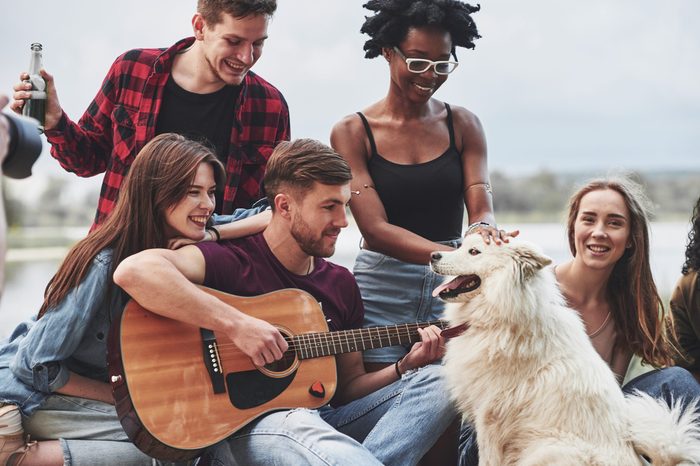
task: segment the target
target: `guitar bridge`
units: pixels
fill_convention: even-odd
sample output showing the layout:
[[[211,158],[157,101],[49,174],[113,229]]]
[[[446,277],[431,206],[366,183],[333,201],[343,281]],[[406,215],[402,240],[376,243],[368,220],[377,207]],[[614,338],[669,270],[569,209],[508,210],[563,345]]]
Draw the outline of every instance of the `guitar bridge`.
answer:
[[[216,337],[213,331],[208,329],[200,328],[200,332],[202,339],[203,354],[204,364],[206,367],[212,383],[213,392],[216,394],[226,393],[225,380],[223,373],[223,368],[221,364]]]

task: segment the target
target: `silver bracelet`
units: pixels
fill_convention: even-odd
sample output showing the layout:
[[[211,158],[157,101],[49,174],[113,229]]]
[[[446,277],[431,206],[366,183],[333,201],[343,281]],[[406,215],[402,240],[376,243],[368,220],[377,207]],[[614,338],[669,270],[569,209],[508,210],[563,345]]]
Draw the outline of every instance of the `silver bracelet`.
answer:
[[[475,230],[478,228],[483,227],[488,227],[497,229],[497,226],[489,223],[487,222],[479,221],[473,223],[469,225],[466,231],[466,235],[470,234]]]

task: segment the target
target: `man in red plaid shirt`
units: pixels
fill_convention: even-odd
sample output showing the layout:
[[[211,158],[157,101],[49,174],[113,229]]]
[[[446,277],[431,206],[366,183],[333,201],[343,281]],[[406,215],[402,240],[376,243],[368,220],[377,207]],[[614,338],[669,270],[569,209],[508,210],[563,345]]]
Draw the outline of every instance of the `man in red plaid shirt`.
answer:
[[[238,207],[246,208],[262,196],[261,184],[267,160],[278,141],[290,139],[289,110],[281,92],[250,70],[261,56],[269,22],[276,8],[276,0],[198,0],[197,11],[192,20],[194,37],[183,39],[167,49],[134,49],[118,57],[110,69],[97,95],[77,124],[69,119],[60,106],[52,76],[42,70],[48,93],[45,127],[52,154],[65,169],[86,178],[105,171],[95,222],[99,225],[114,206],[122,181],[139,150],[158,133],[175,132],[206,142],[215,148],[226,168],[227,178],[223,192],[217,192],[216,213],[230,214]],[[32,85],[20,83],[15,86],[13,110],[20,111]],[[29,77],[23,72],[21,79]]]

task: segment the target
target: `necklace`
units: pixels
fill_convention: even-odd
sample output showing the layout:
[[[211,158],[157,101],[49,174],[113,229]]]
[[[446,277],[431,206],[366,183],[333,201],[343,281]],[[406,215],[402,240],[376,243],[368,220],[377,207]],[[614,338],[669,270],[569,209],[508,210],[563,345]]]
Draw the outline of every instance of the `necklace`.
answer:
[[[590,339],[596,336],[605,328],[609,321],[611,316],[611,312],[609,310],[605,319],[598,329],[591,333],[587,333]]]

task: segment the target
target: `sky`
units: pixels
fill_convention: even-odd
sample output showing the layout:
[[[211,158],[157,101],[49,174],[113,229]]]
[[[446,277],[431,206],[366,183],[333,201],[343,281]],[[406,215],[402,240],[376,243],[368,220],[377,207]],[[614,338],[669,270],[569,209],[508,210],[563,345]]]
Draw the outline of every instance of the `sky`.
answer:
[[[516,175],[546,169],[557,172],[584,170],[604,173],[617,170],[700,170],[700,30],[697,26],[700,4],[698,0],[584,0],[482,0],[482,10],[473,16],[481,34],[475,50],[458,49],[460,67],[434,95],[438,99],[468,108],[480,117],[488,140],[490,169]],[[114,3],[101,0],[37,0],[32,3],[32,17],[8,13],[0,33],[0,92],[9,94],[20,72],[28,67],[30,42],[43,43],[45,68],[55,76],[60,102],[70,117],[77,121],[96,93],[113,59],[128,49],[140,47],[166,47],[191,34],[191,20],[196,0],[122,0]],[[253,69],[281,90],[290,105],[293,137],[311,137],[327,142],[331,126],[345,115],[362,109],[385,95],[389,77],[386,61],[364,59],[362,47],[367,37],[358,33],[366,13],[360,0],[279,0],[279,8],[270,26],[263,56]],[[64,170],[45,153],[37,164],[35,182],[40,182],[42,174],[60,174]],[[100,185],[101,175],[89,180],[70,184],[81,188]]]
[[[480,117],[488,140],[490,169],[516,176],[544,169],[556,172],[586,171],[601,174],[618,170],[700,170],[700,50],[700,0],[481,0],[482,10],[473,16],[482,36],[474,50],[458,50],[460,66],[435,95],[438,99],[467,108]],[[33,0],[29,10],[11,2],[3,2],[0,33],[0,93],[10,94],[20,72],[28,68],[31,42],[44,44],[44,67],[55,76],[60,100],[67,114],[76,121],[91,102],[114,59],[127,50],[140,47],[167,47],[192,33],[190,22],[197,0]],[[311,137],[327,142],[332,125],[346,115],[362,109],[386,95],[389,77],[386,63],[382,59],[364,60],[362,46],[367,38],[358,32],[366,14],[362,0],[278,0],[280,6],[269,28],[270,37],[255,71],[282,90],[290,106],[293,137]],[[47,176],[62,176],[71,181],[68,188],[77,196],[100,187],[102,175],[85,180],[67,173],[46,153],[38,160],[33,177],[21,181],[7,180],[14,190],[28,199],[39,194]],[[26,299],[35,283],[45,283],[56,267],[51,263],[12,299],[9,286],[4,300],[5,304]],[[38,309],[38,302],[20,308]],[[676,259],[671,272],[675,280]]]

